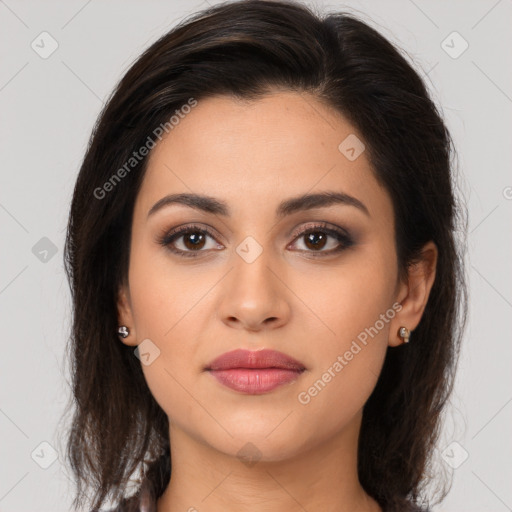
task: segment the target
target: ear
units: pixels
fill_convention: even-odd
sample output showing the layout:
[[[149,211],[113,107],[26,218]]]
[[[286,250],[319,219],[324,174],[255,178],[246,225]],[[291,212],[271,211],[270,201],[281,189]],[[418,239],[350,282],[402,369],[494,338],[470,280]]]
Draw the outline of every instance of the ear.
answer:
[[[398,331],[401,326],[408,328],[411,332],[411,343],[414,339],[414,335],[412,332],[419,324],[428,300],[431,289],[435,279],[438,254],[438,249],[433,241],[429,241],[422,249],[419,260],[415,262],[408,267],[406,281],[399,284],[397,297],[397,301],[402,305],[402,309],[397,313],[391,322],[389,346],[399,346],[404,341],[398,335]]]
[[[118,325],[128,327],[129,331],[129,335],[125,338],[119,337],[120,341],[129,346],[137,346],[137,341],[135,329],[129,290],[127,285],[122,285],[118,293],[117,305],[118,315]]]

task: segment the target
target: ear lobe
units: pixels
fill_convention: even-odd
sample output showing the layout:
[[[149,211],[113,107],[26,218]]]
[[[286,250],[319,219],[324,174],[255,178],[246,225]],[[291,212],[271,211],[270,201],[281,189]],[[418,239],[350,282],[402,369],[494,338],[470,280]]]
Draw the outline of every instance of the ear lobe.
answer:
[[[402,308],[393,320],[391,327],[389,346],[395,346],[401,343],[398,333],[399,328],[403,326],[413,331],[419,324],[425,309],[433,284],[435,280],[438,254],[438,249],[433,241],[430,241],[423,246],[419,260],[413,263],[408,267],[407,274],[407,282],[401,284],[398,295]],[[411,335],[411,342],[415,341],[413,332]]]
[[[120,341],[127,345],[133,346],[137,346],[131,303],[128,287],[123,284],[118,293],[117,305],[118,317],[118,326],[126,326],[129,331],[129,335],[125,338],[119,336]]]

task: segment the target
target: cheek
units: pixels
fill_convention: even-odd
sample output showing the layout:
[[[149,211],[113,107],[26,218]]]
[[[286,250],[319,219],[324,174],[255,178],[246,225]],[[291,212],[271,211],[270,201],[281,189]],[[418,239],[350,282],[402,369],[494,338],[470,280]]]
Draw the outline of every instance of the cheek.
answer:
[[[388,345],[389,321],[394,310],[388,308],[385,300],[381,297],[376,297],[375,289],[366,293],[362,301],[350,294],[348,288],[331,297],[338,299],[335,303],[325,303],[322,312],[322,319],[332,330],[316,341],[311,359],[314,363],[297,396],[298,401],[304,409],[305,422],[316,422],[315,418],[323,418],[324,428],[334,432],[346,425],[364,405],[374,389],[381,371]]]
[[[298,269],[293,284],[293,289],[304,305],[297,301],[299,309],[306,311],[310,326],[316,321],[319,335],[328,342],[323,346],[342,349],[345,344],[378,322],[377,328],[379,332],[374,338],[386,338],[390,323],[380,321],[381,315],[389,313],[384,320],[389,320],[393,311],[389,311],[393,303],[394,284],[393,259],[375,251],[367,250],[360,250],[351,254],[338,265],[319,267],[315,269],[309,268],[308,272],[303,269]]]
[[[190,266],[186,268],[170,264],[169,258],[160,251],[133,251],[130,266],[130,286],[134,318],[138,342],[148,339],[155,345],[150,345],[158,354],[148,366],[141,363],[146,381],[156,401],[168,415],[171,421],[192,417],[197,411],[197,404],[190,397],[197,395],[197,387],[205,362],[204,348],[199,345],[208,329],[207,322],[211,322],[212,300],[213,294],[207,293],[220,278],[210,270],[198,271]]]
[[[190,397],[195,395],[198,378],[202,370],[200,363],[202,361],[199,344],[201,326],[193,320],[199,315],[205,314],[200,304],[192,307],[198,299],[189,301],[181,297],[179,301],[168,291],[169,287],[161,286],[151,287],[149,279],[141,289],[140,300],[134,302],[134,308],[137,312],[137,335],[138,341],[149,339],[157,355],[149,365],[142,364],[142,370],[149,388],[155,400],[166,413],[171,421],[192,417],[194,413],[194,402]]]
[[[192,329],[198,322],[191,322],[190,317],[196,317],[202,308],[201,299],[215,281],[215,276],[195,270],[189,265],[181,266],[175,263],[162,247],[158,246],[150,240],[143,239],[132,247],[132,255],[130,265],[130,288],[132,296],[134,319],[137,326],[137,337],[156,339],[165,344],[183,329],[183,324]],[[194,332],[189,330],[189,338],[194,338]]]
[[[366,257],[360,252],[357,257],[335,269],[322,269],[297,282],[297,293],[317,316],[308,313],[307,330],[312,338],[315,332],[312,326],[316,325],[316,340],[310,345],[315,348],[310,355],[315,364],[307,381],[303,397],[299,402],[304,405],[308,404],[320,414],[321,410],[338,405],[345,411],[337,417],[341,423],[362,407],[373,390],[381,370],[388,346],[390,323],[396,314],[393,305],[393,272],[389,271],[393,264],[393,260],[373,254]]]
[[[153,266],[138,282],[134,280],[132,288],[135,293],[132,299],[138,342],[148,338],[157,346],[160,351],[158,362],[174,372],[184,375],[199,371],[200,353],[197,345],[201,338],[201,333],[205,331],[205,319],[211,318],[208,314],[209,301],[205,294],[211,286],[208,281],[200,284],[194,280],[186,282],[178,277],[174,278],[158,272],[158,268]]]

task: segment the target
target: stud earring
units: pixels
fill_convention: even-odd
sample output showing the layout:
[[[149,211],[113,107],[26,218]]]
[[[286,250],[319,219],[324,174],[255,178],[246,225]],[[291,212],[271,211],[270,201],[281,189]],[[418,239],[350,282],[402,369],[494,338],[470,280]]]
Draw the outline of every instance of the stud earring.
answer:
[[[120,326],[118,330],[118,335],[123,338],[127,338],[129,335],[129,331],[128,327],[124,326]]]
[[[398,336],[403,339],[404,344],[409,342],[410,334],[410,330],[403,326],[399,328],[398,332]]]

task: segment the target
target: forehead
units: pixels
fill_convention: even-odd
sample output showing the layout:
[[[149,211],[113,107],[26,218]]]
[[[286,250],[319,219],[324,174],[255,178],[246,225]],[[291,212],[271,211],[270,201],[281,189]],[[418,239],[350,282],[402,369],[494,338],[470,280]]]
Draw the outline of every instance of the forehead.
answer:
[[[229,96],[217,96],[198,101],[188,114],[184,114],[151,152],[146,173],[137,201],[136,209],[147,213],[153,204],[166,194],[178,192],[199,193],[221,198],[233,204],[234,212],[244,206],[262,209],[282,201],[283,197],[291,197],[318,189],[344,192],[357,197],[367,204],[369,210],[381,215],[391,208],[390,199],[376,180],[364,150],[362,138],[355,129],[341,114],[319,102],[315,97],[306,93],[276,92],[253,101],[240,100]],[[352,147],[356,150],[356,156],[345,152]]]

